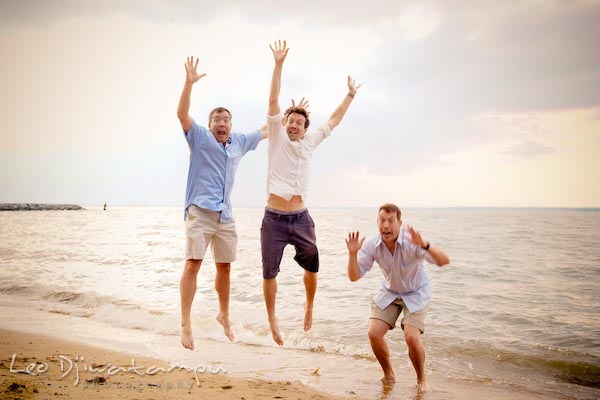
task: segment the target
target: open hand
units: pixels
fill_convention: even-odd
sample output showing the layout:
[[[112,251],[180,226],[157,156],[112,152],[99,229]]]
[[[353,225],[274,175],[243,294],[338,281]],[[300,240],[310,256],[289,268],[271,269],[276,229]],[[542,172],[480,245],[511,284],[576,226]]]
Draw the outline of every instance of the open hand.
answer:
[[[358,252],[362,246],[363,242],[364,242],[365,238],[363,238],[359,240],[359,232],[357,231],[355,232],[350,232],[348,235],[348,239],[345,240],[347,245],[348,251],[353,254]]]
[[[420,233],[414,229],[411,225],[408,225],[408,230],[411,236],[410,241],[420,247],[424,247],[428,244],[424,241]]]
[[[207,75],[206,73],[199,74],[197,71],[197,67],[198,65],[199,59],[196,59],[194,62],[194,58],[195,57],[191,56],[187,58],[187,61],[185,65],[186,73],[186,78],[187,82],[191,83],[195,83],[196,82],[203,77]]]
[[[307,109],[309,105],[309,101],[307,100],[303,97],[297,105],[296,104],[293,98],[291,101],[292,103],[292,107],[297,107],[305,109]]]
[[[356,81],[349,75],[348,74],[347,81],[349,93],[352,95],[355,95],[357,91],[361,86],[363,84],[360,84],[356,85]]]
[[[285,59],[289,50],[289,48],[287,48],[287,45],[285,39],[284,41],[278,40],[273,43],[270,47],[273,53],[274,59],[276,63],[282,63]]]

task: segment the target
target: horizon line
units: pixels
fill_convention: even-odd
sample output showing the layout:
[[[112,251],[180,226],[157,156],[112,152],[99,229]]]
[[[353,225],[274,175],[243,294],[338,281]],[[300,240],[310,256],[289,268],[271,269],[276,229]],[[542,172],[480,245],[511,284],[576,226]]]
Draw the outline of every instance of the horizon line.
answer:
[[[528,205],[516,206],[504,206],[500,205],[488,206],[475,205],[445,206],[419,206],[412,205],[408,206],[400,206],[404,209],[545,209],[568,210],[600,211],[600,206],[532,206]],[[138,204],[133,203],[125,204],[120,204],[112,205],[107,202],[107,207],[118,208],[179,208],[183,209],[183,205]],[[0,204],[26,204],[63,205],[77,205],[86,208],[103,208],[104,203],[96,204],[85,204],[54,202],[50,203],[34,202],[0,202]],[[317,206],[310,206],[311,209],[369,209],[378,208],[380,205],[368,206]],[[233,209],[241,209],[245,208],[258,209],[264,208],[266,206],[248,205],[233,206]]]

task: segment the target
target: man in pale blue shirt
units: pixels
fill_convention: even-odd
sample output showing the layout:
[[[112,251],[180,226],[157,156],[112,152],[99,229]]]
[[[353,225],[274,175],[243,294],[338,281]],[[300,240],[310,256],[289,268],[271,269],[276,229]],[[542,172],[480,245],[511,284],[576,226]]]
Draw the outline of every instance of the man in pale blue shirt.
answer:
[[[378,264],[384,276],[380,291],[372,302],[372,312],[368,334],[372,349],[385,374],[381,380],[385,384],[394,384],[395,376],[390,359],[389,348],[384,337],[387,332],[394,328],[400,313],[405,312],[401,322],[410,358],[417,375],[417,386],[419,393],[428,391],[425,373],[425,351],[420,338],[425,328],[424,322],[431,296],[431,280],[424,261],[441,266],[448,264],[450,260],[444,251],[432,245],[423,239],[419,232],[408,226],[408,230],[401,230],[401,210],[394,204],[384,204],[379,208],[378,217],[379,234],[363,244],[365,238],[359,239],[359,232],[351,232],[346,241],[349,253],[348,274],[351,281],[356,281],[372,268],[374,261]]]
[[[256,148],[262,138],[266,138],[266,127],[249,134],[231,133],[232,115],[226,108],[218,107],[209,114],[209,125],[208,129],[197,124],[189,114],[192,85],[206,75],[197,73],[198,60],[192,56],[188,58],[186,64],[186,79],[177,110],[177,114],[190,149],[190,160],[187,184],[185,210],[184,217],[186,221],[186,262],[180,283],[181,307],[181,342],[184,347],[193,350],[194,346],[191,324],[191,308],[196,290],[197,275],[209,244],[216,264],[215,288],[219,298],[219,312],[216,320],[223,326],[225,335],[233,341],[234,337],[229,318],[230,271],[231,262],[235,261],[237,246],[237,235],[232,213],[231,196],[235,174],[241,158],[249,151]]]

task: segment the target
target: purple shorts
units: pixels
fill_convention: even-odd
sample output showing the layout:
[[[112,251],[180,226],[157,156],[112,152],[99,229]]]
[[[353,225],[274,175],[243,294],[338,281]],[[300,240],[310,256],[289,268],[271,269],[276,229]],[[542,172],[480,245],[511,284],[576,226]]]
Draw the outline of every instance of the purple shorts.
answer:
[[[287,244],[293,245],[296,251],[295,260],[301,267],[310,272],[318,272],[319,268],[319,261],[314,222],[306,209],[295,212],[282,212],[266,208],[262,223],[261,232],[261,240],[263,275],[263,279],[271,279],[275,278],[280,270],[280,265],[284,249]]]

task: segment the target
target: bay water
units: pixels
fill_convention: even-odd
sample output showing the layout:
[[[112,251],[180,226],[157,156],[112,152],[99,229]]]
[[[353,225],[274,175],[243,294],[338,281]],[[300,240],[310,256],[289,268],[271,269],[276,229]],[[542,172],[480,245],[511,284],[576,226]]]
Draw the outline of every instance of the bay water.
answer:
[[[0,326],[112,344],[137,344],[156,357],[220,365],[233,375],[298,380],[333,393],[371,398],[381,396],[380,367],[372,354],[367,336],[371,298],[377,293],[382,275],[376,266],[359,282],[348,281],[345,238],[351,230],[367,237],[377,234],[377,208],[351,209],[309,209],[315,222],[321,263],[312,330],[303,332],[303,271],[293,260],[293,247],[287,246],[278,279],[277,312],[285,345],[281,349],[271,339],[262,292],[260,229],[262,208],[234,208],[239,239],[238,260],[232,264],[230,311],[236,339],[230,344],[215,319],[219,302],[214,287],[215,266],[210,251],[202,264],[192,314],[197,351],[183,350],[179,343],[179,281],[185,260],[183,211],[180,207],[153,207],[91,208],[81,211],[1,212],[0,222]],[[448,267],[429,266],[434,288],[423,341],[427,352],[427,375],[455,383],[484,385],[547,398],[568,399],[599,399],[600,391],[600,209],[439,208],[433,209],[403,208],[403,223],[413,225],[427,240],[444,249],[452,260]],[[387,333],[395,370],[401,382],[414,383],[415,377],[400,329]]]

